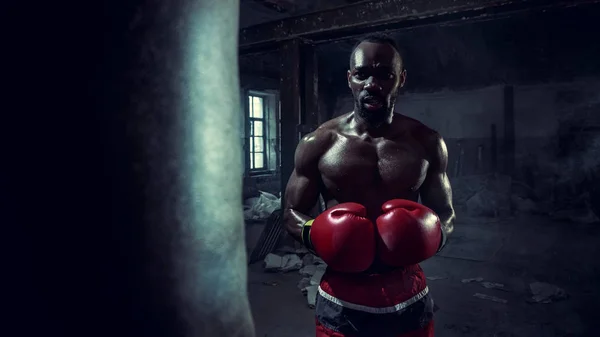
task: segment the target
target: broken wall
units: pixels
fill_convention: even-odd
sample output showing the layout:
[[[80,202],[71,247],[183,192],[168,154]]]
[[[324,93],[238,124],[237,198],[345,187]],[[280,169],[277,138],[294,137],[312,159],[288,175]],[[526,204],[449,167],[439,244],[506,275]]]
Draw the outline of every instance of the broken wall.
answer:
[[[566,83],[555,83],[515,87],[515,128],[517,139],[515,156],[517,165],[515,178],[525,186],[518,191],[535,200],[552,200],[552,207],[579,208],[590,201],[588,194],[599,184],[600,152],[600,79],[590,79]]]

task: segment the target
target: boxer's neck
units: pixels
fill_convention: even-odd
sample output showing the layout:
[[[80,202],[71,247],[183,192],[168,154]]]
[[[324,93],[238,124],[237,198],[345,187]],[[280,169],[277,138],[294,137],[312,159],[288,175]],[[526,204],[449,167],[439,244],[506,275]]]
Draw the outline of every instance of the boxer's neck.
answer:
[[[383,137],[389,132],[393,119],[394,111],[393,113],[393,109],[386,118],[379,125],[374,125],[363,118],[358,114],[355,109],[352,115],[351,123],[351,127],[357,135],[362,136],[367,136],[375,138],[379,137]]]

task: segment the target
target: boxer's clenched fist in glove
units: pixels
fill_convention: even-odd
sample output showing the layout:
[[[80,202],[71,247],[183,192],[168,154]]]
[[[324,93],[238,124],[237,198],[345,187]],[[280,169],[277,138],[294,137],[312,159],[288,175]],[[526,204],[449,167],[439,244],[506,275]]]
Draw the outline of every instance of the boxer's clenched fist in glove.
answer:
[[[364,271],[369,268],[374,259],[376,242],[374,224],[366,216],[367,212],[365,207],[356,203],[342,203],[327,210],[305,224],[302,231],[302,239],[307,248],[313,250],[331,269],[341,272],[355,273]]]
[[[444,235],[438,216],[430,209],[416,202],[400,199],[393,199],[382,205],[383,214],[376,220],[378,232],[377,245],[378,256],[383,263],[392,266],[406,266],[416,264],[430,258],[438,252],[442,245]]]

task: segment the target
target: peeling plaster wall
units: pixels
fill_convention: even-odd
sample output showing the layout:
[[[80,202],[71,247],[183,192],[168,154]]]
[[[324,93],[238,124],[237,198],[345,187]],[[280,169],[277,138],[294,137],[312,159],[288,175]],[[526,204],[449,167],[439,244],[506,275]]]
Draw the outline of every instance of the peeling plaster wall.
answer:
[[[582,193],[598,187],[600,179],[600,110],[600,78],[580,81],[515,87],[515,103],[516,159],[517,167],[516,178],[533,188],[537,197],[542,198],[549,193],[559,203],[567,203],[569,199],[577,198]]]

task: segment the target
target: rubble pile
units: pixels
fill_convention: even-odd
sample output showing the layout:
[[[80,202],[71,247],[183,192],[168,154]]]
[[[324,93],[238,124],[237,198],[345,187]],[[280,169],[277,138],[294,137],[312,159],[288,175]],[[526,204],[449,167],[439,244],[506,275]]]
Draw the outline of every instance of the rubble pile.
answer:
[[[254,197],[250,197],[244,200],[243,207],[244,220],[255,220],[266,219],[276,210],[281,208],[281,197],[279,197],[270,193],[262,191],[258,191],[258,196]]]
[[[486,216],[493,217],[506,216],[510,214],[511,206],[510,190],[511,186],[511,178],[508,176],[493,174],[488,175],[475,175],[456,177],[451,179],[453,194],[453,201],[456,206],[465,207],[469,215],[474,216]]]
[[[453,192],[453,202],[455,207],[464,209],[469,216],[480,217],[503,217],[515,214],[533,214],[548,215],[556,220],[587,224],[600,222],[600,207],[598,202],[600,195],[600,177],[589,184],[588,188],[572,186],[570,182],[557,181],[555,176],[551,177],[553,181],[545,180],[535,188],[522,182],[513,180],[508,176],[495,174],[475,175],[450,178]]]
[[[322,277],[327,267],[323,260],[310,253],[303,247],[292,248],[290,247],[283,247],[275,253],[268,254],[264,260],[264,270],[267,272],[287,272],[298,271],[302,278],[298,283],[298,289],[307,297],[307,303],[310,308],[314,308],[319,285]]]

